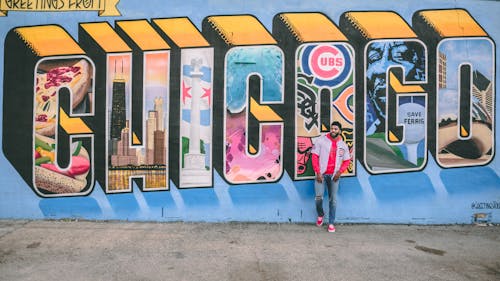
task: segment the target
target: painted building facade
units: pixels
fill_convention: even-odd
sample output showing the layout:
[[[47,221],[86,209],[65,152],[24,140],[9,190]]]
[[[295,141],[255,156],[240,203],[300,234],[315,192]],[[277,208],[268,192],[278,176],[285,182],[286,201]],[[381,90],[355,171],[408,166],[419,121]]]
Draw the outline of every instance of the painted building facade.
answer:
[[[353,160],[342,177],[338,197],[337,222],[442,224],[449,223],[500,222],[500,161],[496,155],[498,103],[496,91],[497,46],[500,26],[494,19],[500,4],[494,1],[422,1],[416,6],[407,1],[379,1],[367,4],[360,0],[337,5],[326,1],[280,3],[225,1],[202,3],[198,1],[146,1],[140,5],[132,1],[0,1],[0,35],[4,40],[0,69],[2,94],[0,218],[56,219],[61,218],[172,221],[225,221],[312,222],[315,218],[311,149],[318,137],[326,133],[332,120],[342,123],[342,137],[348,146]]]

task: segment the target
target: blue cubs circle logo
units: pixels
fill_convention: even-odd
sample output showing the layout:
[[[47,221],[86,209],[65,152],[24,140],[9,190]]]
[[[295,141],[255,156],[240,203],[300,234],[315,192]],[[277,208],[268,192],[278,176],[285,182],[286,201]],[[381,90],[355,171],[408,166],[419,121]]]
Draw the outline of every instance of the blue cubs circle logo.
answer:
[[[335,86],[340,84],[346,80],[351,72],[351,57],[346,47],[340,44],[333,45],[331,44],[322,44],[320,45],[312,45],[308,46],[304,49],[301,62],[304,72],[308,75],[314,76],[313,83],[319,86]]]

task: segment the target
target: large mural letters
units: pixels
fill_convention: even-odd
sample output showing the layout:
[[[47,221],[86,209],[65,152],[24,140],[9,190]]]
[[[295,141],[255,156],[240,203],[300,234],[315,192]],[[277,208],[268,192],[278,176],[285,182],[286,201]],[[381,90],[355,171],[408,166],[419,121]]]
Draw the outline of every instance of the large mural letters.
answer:
[[[275,182],[280,178],[283,172],[283,118],[278,114],[280,105],[284,103],[284,56],[282,50],[276,46],[276,42],[258,20],[251,16],[213,16],[205,19],[204,31],[215,45],[218,58],[216,62],[224,65],[223,73],[217,71],[216,75],[223,75],[223,83],[219,87],[224,95],[221,120],[223,125],[223,130],[222,134],[223,142],[221,172],[225,180],[234,184],[268,182]],[[219,49],[216,45],[222,45]]]
[[[188,17],[131,20],[78,23],[78,43],[62,26],[52,25],[17,27],[10,30],[5,39],[3,115],[3,151],[7,159],[34,193],[41,197],[87,196],[98,182],[105,194],[133,192],[134,183],[141,191],[169,191],[172,183],[176,188],[214,187],[217,177],[234,186],[279,182],[286,174],[293,181],[314,179],[310,154],[316,138],[327,131],[332,120],[340,121],[343,127],[343,138],[354,158],[345,176],[357,176],[356,163],[369,173],[371,183],[380,174],[422,172],[427,164],[435,162],[441,168],[475,167],[489,164],[495,156],[495,72],[496,50],[494,41],[465,9],[444,10],[419,10],[414,13],[411,26],[397,13],[390,11],[346,11],[340,17],[338,26],[327,15],[317,12],[278,13],[273,17],[271,34],[253,15],[206,16],[201,23],[201,32]]]
[[[92,173],[94,139],[91,128],[84,122],[84,117],[93,116],[93,88],[92,84],[93,70],[92,62],[87,58],[83,56],[68,57],[63,58],[42,59],[36,67],[36,83],[34,103],[33,135],[34,139],[34,189],[44,196],[53,196],[57,194],[79,194],[89,192],[94,183],[93,172]]]
[[[414,13],[413,20],[415,30],[423,37],[427,39],[427,43],[432,50],[430,60],[432,64],[431,68],[434,78],[429,84],[429,90],[433,92],[432,113],[435,117],[435,124],[432,128],[436,138],[431,144],[431,151],[439,165],[444,168],[448,168],[483,165],[489,163],[493,158],[494,153],[495,87],[495,47],[488,35],[470,15],[467,11],[460,9],[454,10],[425,10]],[[454,23],[460,22],[459,26]]]
[[[13,54],[6,57],[6,65],[4,105],[4,136],[3,147],[5,154],[29,186],[40,196],[49,197],[71,195],[86,195],[92,191],[94,184],[94,167],[93,152],[94,138],[92,124],[94,120],[94,88],[95,68],[91,60],[65,30],[55,25],[13,28],[7,36],[5,46],[7,52]],[[58,46],[54,49],[53,41],[58,41]]]
[[[212,186],[212,135],[211,131],[212,127],[212,109],[211,105],[212,91],[213,49],[209,48],[202,48],[194,50],[182,50],[181,55],[181,62],[182,70],[181,79],[182,83],[181,96],[182,102],[180,103],[182,120],[183,121],[180,125],[180,135],[182,139],[181,153],[182,157],[177,161],[181,161],[180,187],[185,187]]]
[[[171,178],[178,188],[199,187],[211,187],[213,179],[212,150],[213,145],[212,136],[213,123],[212,121],[213,75],[214,53],[213,49],[190,20],[185,18],[154,19],[153,24],[158,31],[172,47],[172,68],[170,84],[171,85],[170,106],[169,112],[174,120],[181,120],[180,124],[172,124],[170,131],[169,149],[170,159],[170,172]]]
[[[363,98],[359,98],[357,111],[365,113],[358,118],[357,128],[360,132],[358,136],[358,151],[359,157],[367,170],[374,174],[422,170],[426,162],[427,147],[426,132],[427,117],[426,110],[426,94],[420,84],[425,83],[427,78],[427,56],[426,47],[403,19],[398,15],[392,12],[347,12],[342,15],[340,23],[341,28],[356,45],[358,55],[358,76],[364,77],[363,82],[359,82],[358,92],[363,93]]]
[[[277,181],[283,172],[282,165],[283,125],[282,118],[268,104],[283,103],[283,55],[280,49],[275,46],[259,46],[257,47],[235,47],[228,52],[226,58],[226,77],[225,98],[226,102],[225,121],[225,163],[226,169],[224,174],[226,179],[232,183],[254,183],[258,181],[267,182]]]
[[[285,131],[285,139],[295,139],[294,143],[285,141],[285,151],[295,151],[294,156],[284,159],[285,167],[294,180],[314,179],[314,172],[312,168],[311,151],[315,139],[330,128],[330,123],[335,120],[341,122],[343,129],[343,138],[350,148],[350,153],[354,156],[354,66],[354,51],[336,25],[322,13],[283,13],[275,16],[273,22],[273,33],[284,50],[286,57],[287,64],[285,72],[286,76],[285,93],[295,93],[294,100],[289,98],[285,103],[289,112],[294,112],[294,115],[286,114]],[[355,157],[350,165],[347,175],[354,175]]]
[[[111,142],[108,149],[111,153],[110,166],[108,177],[108,183],[114,190],[131,189],[131,183],[127,184],[130,178],[137,179],[138,185],[144,191],[164,190],[168,189],[168,151],[167,147],[168,133],[168,105],[170,57],[170,47],[160,36],[146,20],[118,21],[115,28],[117,32],[133,50],[132,65],[124,68],[125,72],[121,76],[117,68],[114,73],[108,73],[108,84],[113,74],[113,85],[112,94],[107,97],[112,99],[110,104],[113,108],[117,105],[125,110],[125,116],[113,116],[114,109],[111,114]],[[115,91],[115,79],[121,79],[125,84],[125,92]],[[119,61],[115,60],[111,65],[120,66]],[[120,130],[120,134],[113,135],[113,130]],[[119,124],[123,117],[125,117],[125,124]],[[130,60],[124,59],[125,65],[129,64]],[[126,73],[131,70],[131,76]]]
[[[168,47],[146,21],[128,21],[118,23],[122,37],[107,23],[86,23],[80,25],[79,36],[85,49],[103,72],[98,80],[99,98],[99,116],[103,122],[99,126],[102,131],[98,139],[107,145],[99,148],[99,162],[102,166],[98,179],[106,193],[128,192],[132,191],[132,180],[136,181],[139,187],[144,191],[168,189],[166,164],[167,156],[166,143],[167,139],[166,126],[167,103],[168,85],[169,56]],[[135,87],[132,81],[138,81]]]

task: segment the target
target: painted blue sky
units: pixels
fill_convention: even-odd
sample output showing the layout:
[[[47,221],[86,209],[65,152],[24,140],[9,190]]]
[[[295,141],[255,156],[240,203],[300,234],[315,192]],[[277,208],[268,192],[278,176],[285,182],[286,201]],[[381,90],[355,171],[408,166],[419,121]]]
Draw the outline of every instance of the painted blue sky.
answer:
[[[473,72],[475,70],[480,72],[491,81],[494,68],[494,61],[493,44],[491,41],[483,39],[471,39],[467,40],[447,40],[442,42],[438,48],[442,52],[446,54],[447,58],[447,87],[457,89],[458,78],[459,74],[458,70],[460,64],[466,63],[471,64]]]

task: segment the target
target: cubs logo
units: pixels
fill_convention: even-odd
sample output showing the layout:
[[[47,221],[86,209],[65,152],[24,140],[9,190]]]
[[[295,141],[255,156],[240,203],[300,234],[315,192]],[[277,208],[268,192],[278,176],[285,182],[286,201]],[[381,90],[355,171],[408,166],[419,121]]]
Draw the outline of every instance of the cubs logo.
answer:
[[[351,57],[346,47],[340,44],[322,44],[318,45],[310,45],[305,48],[302,58],[302,68],[306,74],[314,76],[313,84],[320,86],[330,86],[330,87],[338,85],[342,83],[348,78],[351,71]]]

